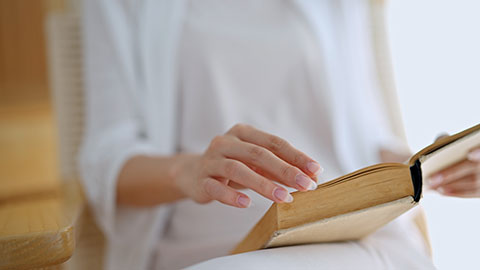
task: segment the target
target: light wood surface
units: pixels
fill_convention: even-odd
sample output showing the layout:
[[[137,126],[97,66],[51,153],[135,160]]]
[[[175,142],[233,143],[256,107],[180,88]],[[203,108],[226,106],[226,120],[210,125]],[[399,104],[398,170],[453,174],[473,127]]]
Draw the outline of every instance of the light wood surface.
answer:
[[[0,269],[65,269],[63,262],[72,255],[78,237],[79,223],[85,223],[80,217],[84,203],[81,190],[75,182],[62,183],[59,178],[57,159],[57,132],[49,97],[45,48],[45,19],[48,12],[65,10],[65,0],[0,0]],[[92,269],[92,267],[84,267],[79,269]]]
[[[56,265],[65,261],[72,256],[75,246],[75,226],[83,207],[83,199],[75,182],[64,183],[60,193],[43,194],[26,199],[8,201],[0,204],[0,259],[0,269],[28,269]]]
[[[15,103],[0,106],[0,147],[2,153],[0,156],[0,203],[10,199],[27,196],[34,194],[42,194],[54,191],[58,191],[59,184],[57,170],[57,160],[56,162],[57,150],[55,141],[56,137],[55,127],[49,102],[29,102]]]
[[[83,208],[84,202],[80,188],[76,182],[64,182],[59,181],[57,170],[57,164],[56,132],[50,104],[46,102],[26,102],[14,103],[0,106],[0,148],[2,152],[0,156],[0,269],[27,269],[57,265],[65,261],[72,255],[75,245],[76,225]]]

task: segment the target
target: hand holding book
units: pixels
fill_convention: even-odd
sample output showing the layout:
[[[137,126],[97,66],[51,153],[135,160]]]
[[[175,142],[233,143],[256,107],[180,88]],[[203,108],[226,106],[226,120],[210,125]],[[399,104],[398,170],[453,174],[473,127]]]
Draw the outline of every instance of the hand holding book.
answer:
[[[258,249],[312,243],[356,240],[368,235],[418,204],[422,197],[423,181],[430,179],[431,186],[439,190],[456,187],[456,192],[448,195],[473,197],[479,196],[478,179],[480,147],[480,124],[451,136],[445,136],[411,156],[406,163],[381,163],[361,169],[319,185],[315,191],[292,194],[295,199],[291,204],[274,204],[231,253],[241,253]]]
[[[433,189],[444,195],[459,197],[480,197],[480,147],[477,147],[470,150],[467,156],[467,158],[434,174],[428,179],[428,183],[431,189]]]

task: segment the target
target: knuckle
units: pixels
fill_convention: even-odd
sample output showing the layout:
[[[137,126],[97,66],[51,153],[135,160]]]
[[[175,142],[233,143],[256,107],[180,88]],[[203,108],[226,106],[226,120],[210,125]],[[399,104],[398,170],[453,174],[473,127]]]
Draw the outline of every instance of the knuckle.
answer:
[[[290,175],[291,177],[294,173],[295,169],[292,167],[287,165],[285,166],[281,169],[281,177],[285,179],[291,178]]]
[[[240,134],[246,130],[250,128],[250,126],[246,124],[241,123],[237,123],[230,129],[229,133],[238,134]]]
[[[269,193],[268,190],[269,190],[271,185],[270,181],[269,181],[265,179],[261,179],[258,183],[258,188],[260,192],[264,194],[268,194]]]
[[[246,125],[241,123],[237,123],[239,124],[236,124],[229,130],[232,131],[233,133],[240,132],[246,128]]]
[[[212,140],[210,144],[210,149],[214,149],[215,150],[223,147],[224,144],[226,139],[224,136],[215,136]]]
[[[306,163],[306,160],[302,154],[295,154],[294,157],[294,161],[293,159],[294,164],[301,164]]]
[[[445,178],[449,178],[456,169],[457,168],[448,168],[446,169],[445,169],[439,172],[439,174],[440,174]]]
[[[256,146],[253,146],[248,149],[248,150],[251,161],[257,161],[263,157],[266,153],[265,154],[265,150],[260,147]]]
[[[211,199],[215,198],[219,197],[219,196],[222,192],[222,186],[214,182],[216,180],[210,179],[206,181],[205,182],[203,186],[204,190],[204,191],[208,197],[213,198]]]
[[[271,149],[276,152],[276,151],[280,151],[286,147],[288,143],[283,139],[279,137],[272,135],[271,135],[269,139],[270,149]]]
[[[224,168],[225,175],[229,178],[233,178],[234,179],[238,177],[240,166],[234,161],[232,160],[225,163]]]

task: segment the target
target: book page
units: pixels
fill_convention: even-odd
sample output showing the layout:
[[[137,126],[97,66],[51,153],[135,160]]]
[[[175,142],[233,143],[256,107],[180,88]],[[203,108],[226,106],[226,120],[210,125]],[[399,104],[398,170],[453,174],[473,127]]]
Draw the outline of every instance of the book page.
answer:
[[[476,131],[445,146],[431,153],[424,156],[420,157],[421,166],[422,170],[422,178],[426,179],[435,173],[441,170],[466,158],[468,153],[472,148],[480,146],[480,131]]]
[[[359,239],[373,232],[415,206],[416,204],[411,196],[408,196],[403,198],[390,202],[348,213],[290,228],[276,231],[265,247],[274,247],[290,245],[327,242],[353,240]]]

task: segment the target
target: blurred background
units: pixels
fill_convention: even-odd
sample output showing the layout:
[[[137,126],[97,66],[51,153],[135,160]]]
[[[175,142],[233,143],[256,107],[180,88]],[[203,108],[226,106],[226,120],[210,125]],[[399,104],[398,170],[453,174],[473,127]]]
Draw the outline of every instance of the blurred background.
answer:
[[[480,19],[480,1],[389,0],[387,4],[386,16],[395,77],[405,127],[409,143],[414,152],[433,141],[440,132],[454,133],[480,122],[480,37],[479,33]],[[43,193],[56,188],[59,178],[57,159],[57,135],[48,80],[48,68],[46,48],[45,23],[47,14],[66,8],[63,0],[0,0],[0,203],[10,200]],[[427,192],[422,203],[426,210],[435,264],[440,269],[478,269],[477,251],[480,240],[480,199],[456,199],[443,197]],[[5,219],[0,208],[0,229]]]
[[[12,0],[0,0],[0,154],[0,202],[12,196],[21,196],[31,191],[40,192],[48,190],[54,186],[57,179],[56,168],[56,133],[53,120],[48,80],[45,30],[45,24],[46,14],[60,8],[62,1]]]

